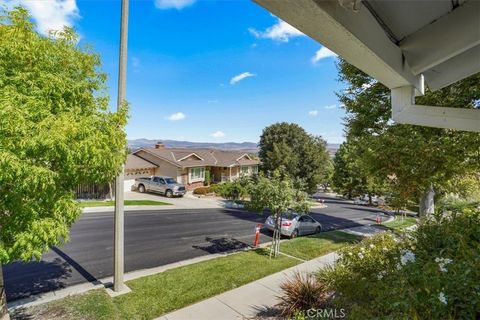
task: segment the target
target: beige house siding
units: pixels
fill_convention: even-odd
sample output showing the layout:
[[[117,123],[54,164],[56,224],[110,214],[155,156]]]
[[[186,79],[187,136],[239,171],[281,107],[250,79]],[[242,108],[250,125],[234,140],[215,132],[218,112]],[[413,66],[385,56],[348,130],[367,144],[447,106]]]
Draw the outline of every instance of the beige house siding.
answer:
[[[150,154],[149,153],[142,150],[141,150],[136,153],[137,157],[138,156],[159,166],[154,170],[154,175],[164,176],[168,176],[173,178],[178,179],[177,173],[178,167],[173,164],[158,157]]]
[[[165,161],[160,161],[159,167],[155,169],[155,175],[160,176],[166,176],[171,177],[177,180],[178,180],[178,174],[177,176],[178,171],[178,167]]]

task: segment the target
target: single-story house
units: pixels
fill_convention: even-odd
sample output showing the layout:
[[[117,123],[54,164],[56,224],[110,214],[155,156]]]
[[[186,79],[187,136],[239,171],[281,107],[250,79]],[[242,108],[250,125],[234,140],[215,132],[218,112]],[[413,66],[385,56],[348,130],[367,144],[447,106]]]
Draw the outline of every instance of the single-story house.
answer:
[[[204,185],[205,179],[205,172],[208,171],[213,182],[233,181],[243,175],[250,175],[258,172],[258,168],[260,161],[252,157],[247,153],[240,151],[232,151],[204,149],[166,148],[163,144],[159,143],[153,148],[142,148],[128,155],[125,167],[125,190],[130,190],[135,178],[142,177],[148,177],[154,175],[174,177],[178,182],[185,184],[187,189],[191,190],[199,186]]]

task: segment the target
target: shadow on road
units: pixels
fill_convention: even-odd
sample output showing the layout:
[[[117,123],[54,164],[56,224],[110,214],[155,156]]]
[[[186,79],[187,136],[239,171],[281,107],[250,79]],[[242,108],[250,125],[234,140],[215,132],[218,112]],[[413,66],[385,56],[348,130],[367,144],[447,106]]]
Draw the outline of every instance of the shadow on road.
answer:
[[[20,262],[14,262],[3,266],[6,296],[7,296],[7,301],[11,301],[31,296],[32,295],[44,292],[60,289],[66,287],[65,279],[68,278],[72,270],[70,265],[58,257],[51,262],[42,261],[38,262],[30,262],[26,263]],[[28,282],[22,281],[17,281],[16,277],[10,276],[10,274],[23,275],[27,274],[31,277]]]
[[[323,231],[327,231],[339,229],[348,228],[359,226],[363,225],[353,220],[342,218],[337,217],[333,217],[330,215],[314,212],[310,212],[310,215],[316,220],[322,224],[323,230]]]
[[[11,301],[32,296],[41,293],[61,289],[67,286],[65,280],[71,276],[73,269],[83,276],[87,281],[96,285],[102,283],[86,270],[77,262],[61,250],[56,247],[50,249],[57,254],[60,258],[56,258],[52,261],[34,261],[26,263],[22,262],[16,262],[8,264],[3,267],[5,285],[7,301]],[[28,275],[29,279],[28,283],[24,281],[17,281],[15,277],[9,274],[23,275]]]
[[[251,247],[245,243],[233,238],[227,238],[223,237],[219,238],[214,238],[206,237],[205,239],[208,243],[204,245],[192,245],[193,248],[202,250],[207,252],[211,254],[218,253],[225,253],[233,251],[241,250]]]

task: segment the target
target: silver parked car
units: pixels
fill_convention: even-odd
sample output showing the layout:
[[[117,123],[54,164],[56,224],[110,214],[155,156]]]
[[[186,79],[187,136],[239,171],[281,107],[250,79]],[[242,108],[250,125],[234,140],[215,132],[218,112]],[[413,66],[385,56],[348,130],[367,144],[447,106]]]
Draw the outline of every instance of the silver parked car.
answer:
[[[152,176],[148,178],[139,178],[135,179],[134,188],[141,193],[146,192],[154,192],[163,194],[168,197],[178,196],[182,196],[186,193],[186,189],[184,185],[179,183],[174,179],[170,177],[158,176]]]
[[[310,216],[305,214],[287,213],[282,214],[281,227],[281,234],[289,237],[293,238],[300,235],[305,235],[318,233],[322,231],[322,225]],[[265,221],[264,226],[268,229],[272,231],[275,229],[275,222],[273,216],[269,216]]]

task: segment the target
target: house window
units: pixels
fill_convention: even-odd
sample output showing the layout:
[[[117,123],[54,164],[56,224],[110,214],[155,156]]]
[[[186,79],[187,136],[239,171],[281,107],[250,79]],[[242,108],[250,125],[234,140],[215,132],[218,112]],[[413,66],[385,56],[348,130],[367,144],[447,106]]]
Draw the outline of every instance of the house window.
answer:
[[[254,166],[250,167],[252,168],[252,173],[257,174],[258,174],[258,166]]]
[[[249,175],[250,173],[250,167],[248,166],[241,166],[240,174],[243,175]]]
[[[193,181],[203,180],[205,176],[205,168],[201,167],[196,167],[198,168],[191,168],[190,171],[190,180]]]

